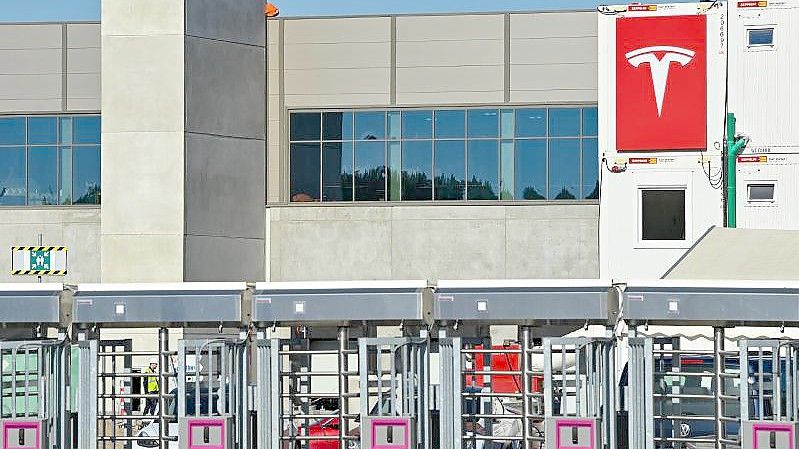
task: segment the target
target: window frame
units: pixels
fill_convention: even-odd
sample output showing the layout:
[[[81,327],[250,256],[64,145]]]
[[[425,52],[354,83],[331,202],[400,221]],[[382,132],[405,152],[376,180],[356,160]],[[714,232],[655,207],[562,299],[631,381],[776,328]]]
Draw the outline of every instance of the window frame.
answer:
[[[346,203],[357,204],[364,203],[372,205],[383,203],[406,202],[402,199],[392,201],[390,184],[392,165],[389,146],[394,142],[398,143],[402,154],[402,141],[433,140],[432,159],[432,194],[430,200],[410,200],[414,205],[433,204],[523,203],[550,202],[561,204],[576,203],[597,203],[598,199],[585,198],[594,190],[584,192],[584,179],[583,144],[586,139],[598,139],[597,135],[584,134],[586,110],[599,108],[596,103],[575,104],[463,105],[446,105],[402,108],[392,107],[377,108],[371,107],[357,108],[300,108],[287,110],[286,131],[286,144],[281,146],[281,152],[287,160],[287,174],[282,189],[287,193],[280,203],[303,205],[342,205]],[[359,141],[375,141],[384,143],[385,179],[385,195],[380,201],[361,201],[356,199],[356,189],[354,185],[352,198],[335,201],[325,200],[322,167],[318,171],[320,198],[316,202],[291,202],[292,163],[290,155],[290,145],[297,143],[314,143],[319,145],[321,153],[323,144],[333,142],[352,142],[353,148]],[[547,191],[541,192],[545,199],[530,200],[515,197],[516,166],[512,168],[514,185],[511,199],[502,194],[506,188],[504,181],[506,173],[503,168],[503,142],[512,142],[512,152],[515,156],[517,143],[522,140],[541,140],[545,142],[546,161],[545,170]],[[485,200],[469,198],[467,185],[470,173],[468,147],[471,140],[492,140],[497,142],[497,199]],[[551,143],[552,139],[574,139],[578,141],[578,154],[575,163],[579,183],[574,199],[560,200],[549,200],[550,159]],[[437,172],[436,155],[436,143],[442,141],[463,141],[465,166],[463,175],[464,185],[463,199],[449,200],[437,199],[435,176]],[[296,113],[315,113],[319,115],[320,141],[291,141],[291,116]],[[516,137],[516,114],[523,109],[543,109],[546,115],[544,121],[546,127],[545,136]],[[497,137],[469,137],[469,113],[474,110],[492,110],[497,112]],[[405,138],[402,134],[403,112],[430,111],[432,120],[431,127],[431,137]],[[576,109],[578,113],[577,136],[550,136],[550,111],[558,109]],[[369,140],[359,139],[357,133],[357,114],[370,112],[384,112],[384,139]],[[324,114],[337,113],[352,114],[352,135],[350,139],[324,139]],[[462,111],[463,123],[463,137],[437,137],[437,115],[438,111]],[[399,115],[399,138],[393,137],[390,127],[391,113]],[[511,117],[511,137],[503,132],[503,112],[509,112]],[[353,178],[356,163],[353,149]],[[400,177],[402,164],[400,159]],[[400,184],[399,190],[404,191]]]
[[[770,23],[768,24],[753,24],[745,26],[744,33],[745,51],[751,52],[764,51],[772,51],[776,50],[777,44],[777,25]],[[762,31],[764,30],[771,30],[772,34],[771,43],[761,44],[751,44],[751,33],[754,31]]]
[[[693,243],[693,235],[692,190],[689,182],[681,183],[644,184],[636,186],[635,192],[637,204],[636,220],[637,238],[635,249],[685,249],[690,248]],[[685,235],[683,240],[643,240],[643,193],[646,191],[671,191],[673,190],[680,190],[684,191],[684,217]]]
[[[100,127],[102,122],[102,114],[98,111],[82,113],[21,114],[5,115],[0,115],[0,118],[22,119],[24,132],[24,142],[20,144],[0,144],[0,150],[8,148],[22,148],[24,155],[24,203],[19,205],[7,204],[0,204],[0,208],[21,208],[76,207],[99,207],[101,200],[102,185],[101,184],[97,203],[76,203],[74,197],[75,191],[74,180],[74,152],[75,148],[97,147],[102,158],[101,127],[98,131],[98,142],[75,143],[75,118],[96,118]],[[39,204],[30,201],[31,187],[31,151],[41,148],[54,148],[56,153],[56,190],[53,204]],[[47,118],[56,119],[55,139],[54,143],[31,143],[30,119],[45,119]],[[63,128],[65,122],[69,122],[69,142],[64,142],[65,134]],[[70,156],[67,162],[63,157],[68,149]],[[69,167],[68,174],[64,164],[68,162]],[[98,179],[101,179],[101,173],[98,173]],[[67,202],[65,194],[69,194]],[[69,181],[63,178],[69,176]],[[68,181],[68,185],[64,183]],[[68,186],[68,190],[64,186]]]
[[[754,206],[777,206],[777,196],[778,182],[775,180],[745,180],[747,205]],[[751,194],[751,186],[771,186],[772,190],[772,199],[752,199]]]

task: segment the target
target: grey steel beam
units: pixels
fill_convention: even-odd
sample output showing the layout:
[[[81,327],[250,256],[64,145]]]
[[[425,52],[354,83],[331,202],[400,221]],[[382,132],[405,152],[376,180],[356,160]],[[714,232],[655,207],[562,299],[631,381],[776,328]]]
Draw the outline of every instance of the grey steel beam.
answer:
[[[60,283],[0,283],[0,324],[5,326],[14,325],[58,325],[60,321],[60,295],[65,287]]]

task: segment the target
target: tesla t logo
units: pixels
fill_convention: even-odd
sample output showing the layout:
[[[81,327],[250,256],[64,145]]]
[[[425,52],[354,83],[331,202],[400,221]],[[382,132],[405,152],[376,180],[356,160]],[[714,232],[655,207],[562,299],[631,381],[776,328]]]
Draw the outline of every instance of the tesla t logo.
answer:
[[[694,58],[695,52],[684,48],[669,46],[653,46],[639,49],[626,53],[625,57],[632,66],[637,68],[643,64],[648,64],[650,71],[659,118],[662,114],[662,110],[669,72],[672,62],[675,62],[684,67]],[[657,54],[663,54],[659,59]]]
[[[703,150],[707,149],[707,77],[708,69],[707,46],[707,19],[705,15],[690,16],[624,17],[616,19],[615,80],[616,147],[618,151],[658,151]]]

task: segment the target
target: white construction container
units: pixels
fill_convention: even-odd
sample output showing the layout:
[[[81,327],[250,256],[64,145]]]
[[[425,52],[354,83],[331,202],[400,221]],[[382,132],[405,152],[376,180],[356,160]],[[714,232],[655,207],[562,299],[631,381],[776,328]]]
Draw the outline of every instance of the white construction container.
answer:
[[[713,225],[721,225],[723,221],[721,161],[725,129],[726,6],[719,2],[599,7],[599,146],[601,165],[600,232],[600,276],[604,278],[658,278]]]
[[[749,142],[737,160],[737,227],[783,229],[799,229],[799,122],[799,0],[760,1],[739,1],[730,3],[729,62],[729,109],[737,118],[737,131],[749,137]]]

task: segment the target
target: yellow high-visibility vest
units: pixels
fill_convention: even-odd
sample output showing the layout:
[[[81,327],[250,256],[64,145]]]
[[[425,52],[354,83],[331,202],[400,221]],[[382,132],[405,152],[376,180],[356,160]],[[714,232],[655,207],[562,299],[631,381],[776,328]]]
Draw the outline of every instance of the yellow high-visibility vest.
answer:
[[[146,387],[147,393],[157,393],[159,390],[158,376],[147,376],[146,379]],[[150,373],[155,374],[156,372],[149,367],[144,370],[145,373]]]

